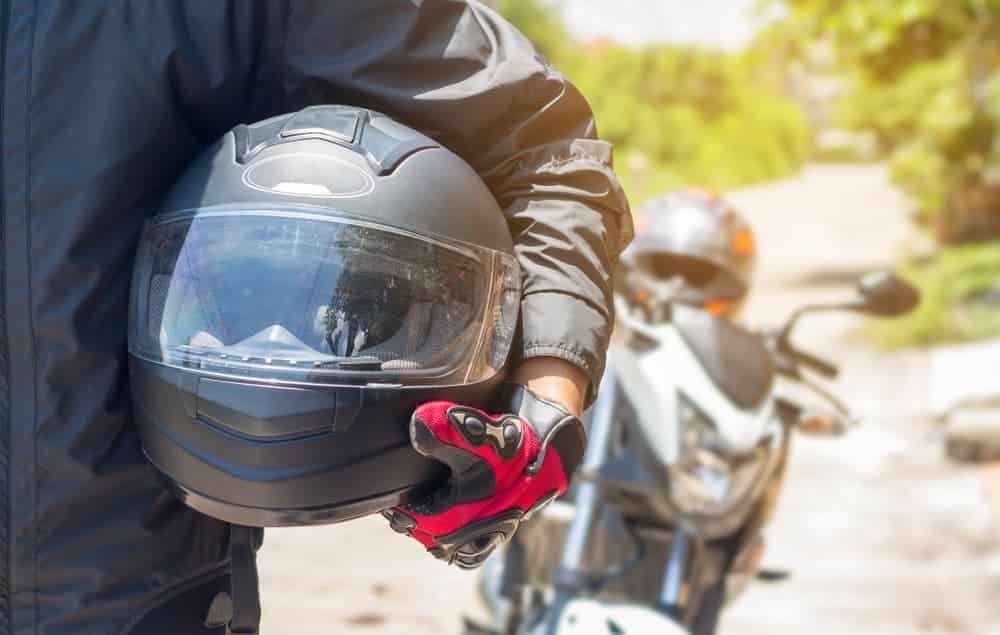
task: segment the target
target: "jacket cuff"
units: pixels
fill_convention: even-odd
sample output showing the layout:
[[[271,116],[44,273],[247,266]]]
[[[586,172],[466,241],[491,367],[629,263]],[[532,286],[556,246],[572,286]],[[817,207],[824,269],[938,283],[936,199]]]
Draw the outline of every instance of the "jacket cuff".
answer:
[[[596,397],[605,366],[606,352],[614,319],[587,301],[569,294],[556,292],[536,292],[524,295],[521,305],[521,317],[522,331],[520,355],[521,361],[537,357],[556,357],[574,364],[589,378],[590,384],[584,406],[588,408]]]

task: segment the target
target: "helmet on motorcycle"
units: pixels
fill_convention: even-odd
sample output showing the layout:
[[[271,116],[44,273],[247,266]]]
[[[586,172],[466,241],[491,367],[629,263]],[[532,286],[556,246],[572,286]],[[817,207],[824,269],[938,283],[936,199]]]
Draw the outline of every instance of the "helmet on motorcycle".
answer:
[[[718,315],[734,316],[742,306],[750,287],[755,261],[755,240],[752,230],[741,214],[720,197],[700,190],[683,190],[650,200],[639,212],[635,239],[622,258],[625,270],[639,281],[627,285],[632,301],[667,296],[673,301],[696,305]]]
[[[502,379],[516,324],[520,299],[519,276],[508,228],[496,201],[472,168],[433,140],[376,112],[346,107],[322,105],[229,131],[190,166],[143,231],[133,275],[129,333],[130,375],[137,422],[146,455],[184,502],[205,513],[240,525],[265,526],[338,522],[421,497],[445,475],[442,467],[412,450],[407,425],[415,405],[438,398],[485,407]]]

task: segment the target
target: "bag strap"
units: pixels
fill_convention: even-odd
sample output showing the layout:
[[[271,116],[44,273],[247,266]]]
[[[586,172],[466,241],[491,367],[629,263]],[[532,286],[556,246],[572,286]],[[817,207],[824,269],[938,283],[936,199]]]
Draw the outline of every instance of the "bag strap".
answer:
[[[259,635],[259,629],[261,614],[258,571],[256,561],[256,553],[260,540],[260,529],[237,525],[231,525],[230,554],[231,568],[229,593],[219,593],[213,600],[206,619],[206,626],[211,627],[226,625],[226,635]]]

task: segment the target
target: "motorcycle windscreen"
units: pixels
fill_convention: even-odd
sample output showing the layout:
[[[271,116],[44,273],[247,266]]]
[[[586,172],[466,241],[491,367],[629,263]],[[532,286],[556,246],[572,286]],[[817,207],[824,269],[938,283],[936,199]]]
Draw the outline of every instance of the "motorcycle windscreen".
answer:
[[[464,383],[488,378],[504,366],[515,330],[520,296],[518,267],[510,255],[472,246],[424,238],[389,227],[306,212],[220,211],[152,220],[145,229],[137,257],[132,288],[129,343],[131,354],[160,363],[242,378],[333,383],[406,376],[408,383]]]

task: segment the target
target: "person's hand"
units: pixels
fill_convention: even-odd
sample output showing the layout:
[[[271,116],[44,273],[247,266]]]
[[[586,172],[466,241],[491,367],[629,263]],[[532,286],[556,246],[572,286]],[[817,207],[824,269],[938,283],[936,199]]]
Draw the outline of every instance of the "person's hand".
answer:
[[[390,509],[383,513],[394,530],[408,535],[420,542],[436,557],[464,568],[477,568],[501,544],[511,538],[521,522],[565,492],[573,473],[582,459],[586,443],[585,431],[578,417],[561,406],[542,399],[521,384],[506,384],[501,402],[510,414],[488,415],[482,411],[448,402],[432,402],[419,406],[411,418],[410,429],[411,440],[417,452],[446,464],[452,472],[449,482],[425,502]]]

